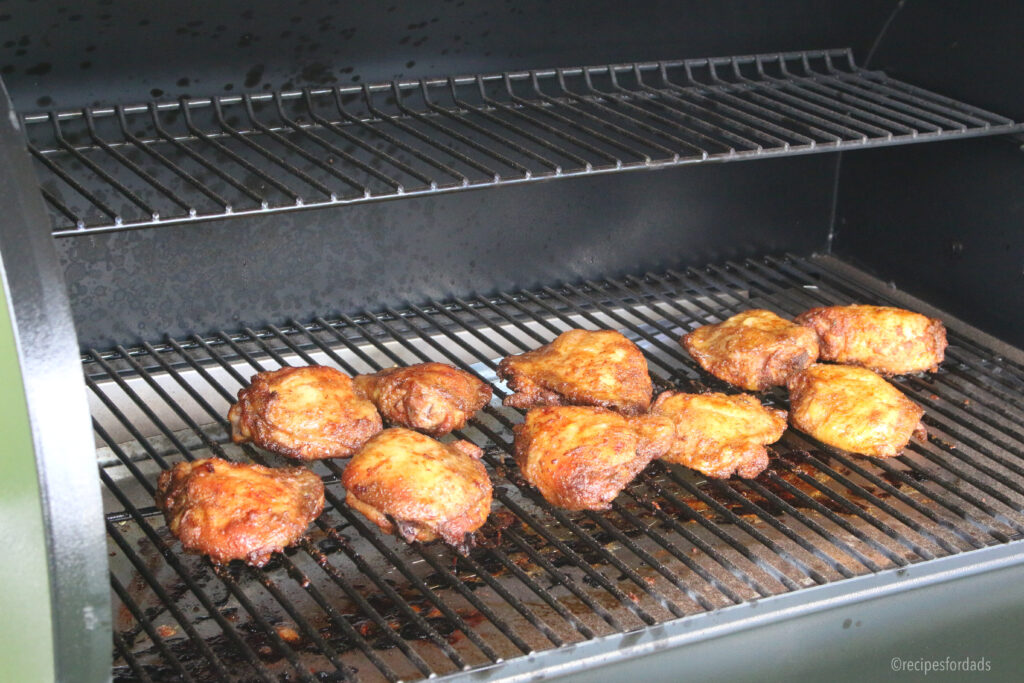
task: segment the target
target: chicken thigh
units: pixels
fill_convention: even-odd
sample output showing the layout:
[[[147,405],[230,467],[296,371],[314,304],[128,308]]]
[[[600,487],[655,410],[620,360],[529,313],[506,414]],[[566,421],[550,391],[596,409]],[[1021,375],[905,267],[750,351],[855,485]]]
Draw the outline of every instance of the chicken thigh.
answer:
[[[751,391],[764,391],[773,386],[785,384],[789,377],[814,362],[818,357],[818,338],[809,330],[782,318],[769,310],[753,309],[735,315],[720,323],[700,327],[684,336],[680,342],[700,366],[710,374],[726,382]]]
[[[713,478],[727,478],[734,474],[746,478],[754,478],[768,467],[769,459],[765,446],[779,441],[786,428],[786,411],[764,407],[756,398],[748,394],[728,395],[720,393],[688,394],[668,391],[659,395],[651,410],[653,414],[666,416],[674,422],[676,435],[671,448],[662,458],[666,461],[687,466]]]
[[[862,305],[816,307],[796,317],[797,322],[815,331],[820,340],[821,360],[862,366],[886,376],[923,371],[936,371],[943,360],[947,344],[945,327],[941,321],[914,312],[892,307]]]
[[[926,433],[920,421],[924,411],[888,382],[871,370],[851,366],[815,364],[793,377],[789,382],[790,404],[790,424],[826,444],[849,452],[878,457],[892,457],[901,454],[913,434],[923,438]]]
[[[492,390],[487,384],[471,374],[442,363],[428,362],[405,367],[394,367],[372,374],[354,377],[356,390],[374,403],[384,419],[395,425],[422,431],[436,437],[464,427],[470,417],[490,401]]]
[[[538,489],[546,500],[555,505],[571,510],[602,510],[610,507],[611,502],[632,479],[654,459],[662,455],[670,446],[675,433],[672,422],[662,416],[644,415],[628,418],[604,408],[576,406],[544,406],[529,410],[524,423],[515,426],[515,458],[526,480]]]
[[[348,464],[342,476],[342,483],[347,492],[346,502],[387,533],[396,533],[406,540],[426,542],[439,538],[459,549],[467,545],[467,536],[483,525],[489,515],[492,496],[492,486],[486,470],[480,460],[483,451],[466,440],[446,445],[428,436],[403,428],[389,428],[370,439]]]
[[[575,329],[563,333],[550,343],[528,352],[504,358],[498,366],[497,373],[515,393],[505,398],[504,405],[523,409],[544,405],[592,405],[618,410],[627,415],[637,414],[648,410],[653,391],[646,360],[638,347],[617,331],[609,330],[594,331]]]
[[[216,458],[179,463],[160,475],[155,496],[156,504],[163,512],[169,528],[185,549],[208,555],[213,562],[223,564],[235,559],[242,559],[252,566],[264,566],[272,554],[297,541],[324,507],[324,487],[319,477],[303,467],[269,468],[252,464],[239,464]]]
[[[231,407],[228,415],[232,428],[232,438],[235,443],[252,442],[264,449],[292,458],[303,460],[348,457],[372,436],[382,429],[381,418],[373,404],[355,393],[352,379],[337,369],[321,366],[287,367],[254,375],[250,385],[239,392],[237,403]]]

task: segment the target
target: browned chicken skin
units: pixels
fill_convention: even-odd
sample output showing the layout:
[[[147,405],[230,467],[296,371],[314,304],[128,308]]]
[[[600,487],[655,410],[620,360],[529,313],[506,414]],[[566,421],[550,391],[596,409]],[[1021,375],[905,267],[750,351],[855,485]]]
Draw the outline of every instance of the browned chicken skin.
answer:
[[[720,393],[688,394],[668,391],[659,395],[651,410],[652,414],[667,416],[674,421],[676,436],[671,448],[661,459],[686,466],[714,478],[727,478],[734,474],[741,477],[754,478],[768,467],[769,459],[765,446],[779,440],[786,428],[786,411],[764,407],[756,398],[748,394],[728,395]]]
[[[927,435],[920,421],[924,411],[893,386],[871,370],[850,366],[815,364],[792,378],[789,383],[790,403],[790,422],[794,427],[831,446],[854,453],[878,457],[892,457],[900,454],[914,434],[922,438]]]
[[[809,330],[782,318],[769,310],[751,309],[733,316],[721,323],[703,326],[687,334],[681,339],[681,343],[702,368],[719,379],[751,391],[764,391],[773,386],[785,384],[789,377],[814,362],[818,357],[818,339]]]
[[[425,432],[434,436],[440,436],[465,426],[468,419],[491,400],[491,387],[471,374],[442,363],[429,362],[405,367],[393,367],[374,374],[356,376],[354,380],[357,392],[372,401],[385,419],[393,424]]]
[[[929,370],[934,372],[943,360],[947,344],[945,327],[941,321],[899,308],[863,305],[821,307],[811,309],[796,317],[797,322],[815,331],[820,340],[821,360],[864,366],[886,376]]]
[[[264,449],[289,457],[301,460],[348,457],[372,436],[382,429],[382,421],[373,404],[355,393],[352,379],[337,369],[321,366],[289,367],[253,375],[250,386],[239,391],[237,403],[231,407],[228,416],[232,426],[232,438],[235,443],[252,442]]]
[[[590,405],[616,409],[628,415],[641,413],[648,409],[653,391],[646,360],[638,347],[618,332],[611,330],[592,331],[576,329],[562,333],[550,343],[528,352],[504,358],[498,366],[497,373],[515,393],[505,398],[504,405],[523,409],[543,405]]]
[[[438,538],[458,548],[466,546],[467,536],[483,525],[489,515],[492,496],[492,486],[485,468],[479,460],[483,451],[466,440],[446,445],[428,436],[403,428],[389,428],[374,437],[351,459],[343,474],[342,482],[347,491],[346,502],[377,525],[386,533],[396,533],[406,540],[426,542]]]
[[[575,406],[545,406],[532,409],[527,413],[525,422],[515,426],[515,458],[526,480],[538,489],[546,500],[555,505],[572,510],[603,510],[640,471],[669,448],[674,436],[673,424],[667,418],[649,415],[627,418],[604,408]]]
[[[179,539],[185,549],[208,555],[213,562],[223,564],[235,559],[242,559],[252,566],[264,566],[272,554],[292,544],[304,534],[308,526],[322,511],[324,504],[324,487],[319,477],[303,467],[269,468],[257,465],[232,463],[221,459],[212,458],[180,463],[160,475],[155,496],[156,504],[163,512],[171,532]]]

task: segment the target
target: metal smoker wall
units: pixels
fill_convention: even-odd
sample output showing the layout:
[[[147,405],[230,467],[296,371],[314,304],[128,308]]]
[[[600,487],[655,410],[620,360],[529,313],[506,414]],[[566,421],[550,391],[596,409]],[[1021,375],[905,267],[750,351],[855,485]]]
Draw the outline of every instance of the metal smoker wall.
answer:
[[[849,47],[863,57],[896,0],[874,0],[858,2],[799,0],[772,2],[743,0],[726,3],[642,1],[447,0],[344,3],[334,0],[296,2],[208,3],[140,3],[129,0],[107,0],[86,4],[10,0],[0,10],[0,71],[19,111],[132,102],[318,86],[345,85],[395,79],[533,68]]]
[[[939,303],[956,315],[1015,345],[1024,345],[1024,328],[1019,303],[1024,295],[1024,157],[1019,136],[1006,138],[862,155],[842,155],[833,252],[918,296]],[[1024,29],[1024,4],[1008,1],[985,3],[984,13],[971,3],[944,0],[940,2],[907,2],[894,17],[868,67],[885,70],[889,74],[1013,116],[1024,114],[1024,90],[1016,86],[1024,79],[1024,44],[1018,39]]]
[[[336,313],[512,288],[685,265],[770,252],[824,249],[832,160],[818,156],[599,177],[323,210],[121,233],[57,239],[75,311],[81,346],[105,348],[115,344],[162,340],[164,334],[204,333],[223,327],[259,326],[282,319]]]
[[[326,212],[125,235],[57,240],[83,345],[99,346],[246,324],[370,306],[552,282],[552,278],[632,273],[636,268],[694,264],[769,251],[823,249],[829,210],[832,161],[816,158],[559,183],[553,185]],[[331,2],[259,3],[241,8],[212,5],[193,10],[115,1],[91,7],[8,3],[0,20],[9,40],[0,47],[0,69],[21,111],[322,85],[348,85],[395,78],[844,46],[863,56],[895,2],[764,3],[468,2],[364,4],[355,9]]]

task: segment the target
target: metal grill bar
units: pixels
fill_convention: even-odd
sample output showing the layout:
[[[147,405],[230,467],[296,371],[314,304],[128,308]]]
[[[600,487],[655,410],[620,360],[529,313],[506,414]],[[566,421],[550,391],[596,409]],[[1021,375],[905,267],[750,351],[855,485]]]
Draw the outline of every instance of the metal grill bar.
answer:
[[[857,67],[848,49],[765,55],[583,67],[404,81],[338,88],[225,96],[25,115],[26,133],[57,237],[113,231],[249,214],[358,203],[520,182],[704,162],[808,153],[936,139],[1020,132],[1023,124]]]
[[[787,255],[667,273],[594,281],[328,318],[128,348],[120,346],[83,355],[87,386],[92,394],[111,553],[111,584],[117,617],[114,642],[115,670],[140,680],[227,678],[404,680],[478,670],[511,659],[776,595],[1015,540],[1024,536],[1024,439],[1018,426],[1022,410],[1006,398],[1024,396],[1024,367],[998,356],[967,334],[951,328],[949,361],[937,375],[898,378],[901,388],[926,407],[931,436],[894,460],[865,459],[835,451],[791,430],[776,447],[772,467],[755,481],[706,481],[681,468],[654,463],[603,513],[572,513],[552,508],[518,476],[512,457],[512,428],[522,413],[497,404],[508,393],[493,375],[500,357],[536,347],[572,327],[617,328],[642,346],[658,388],[733,390],[703,373],[676,342],[683,332],[756,305],[792,315],[815,305],[856,301],[886,303],[887,298],[821,263]],[[214,568],[203,558],[182,554],[157,517],[152,498],[157,474],[180,460],[213,456],[279,467],[284,459],[229,440],[226,410],[251,373],[288,364],[330,364],[352,374],[427,360],[445,361],[491,381],[497,399],[456,435],[485,447],[484,459],[495,485],[496,509],[479,545],[463,558],[440,544],[407,544],[383,534],[344,504],[338,483],[344,464],[327,461],[312,466],[326,484],[327,509],[304,540],[260,570],[247,567]],[[763,393],[763,401],[785,405],[784,391]]]

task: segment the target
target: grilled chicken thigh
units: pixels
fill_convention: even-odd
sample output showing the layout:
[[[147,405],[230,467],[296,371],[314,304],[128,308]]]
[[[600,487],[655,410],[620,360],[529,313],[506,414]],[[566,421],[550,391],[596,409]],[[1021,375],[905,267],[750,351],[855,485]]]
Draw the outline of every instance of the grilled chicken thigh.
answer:
[[[700,327],[684,336],[680,342],[700,366],[712,375],[729,383],[751,391],[764,391],[773,386],[784,384],[789,377],[814,362],[818,357],[818,339],[809,330],[782,318],[769,310],[753,309],[735,315],[720,323]]]
[[[924,371],[936,371],[943,360],[947,344],[945,327],[940,320],[929,318],[921,314],[893,307],[862,305],[816,307],[796,317],[797,322],[815,331],[820,340],[821,359],[866,367],[884,375],[891,375]]]
[[[524,423],[515,426],[515,458],[526,480],[537,488],[546,500],[555,505],[572,510],[590,509],[597,510],[607,509],[618,494],[641,470],[670,447],[674,434],[672,422],[665,417],[646,415],[628,418],[604,408],[576,406],[544,406],[529,410]]]
[[[466,546],[466,537],[484,524],[490,511],[492,488],[487,472],[480,460],[483,451],[467,441],[444,444],[428,436],[403,428],[389,428],[374,436],[349,462],[342,476],[342,482],[347,491],[346,502],[388,533],[396,533],[406,540],[427,542],[439,538],[457,548]]]
[[[373,374],[354,377],[356,390],[374,403],[384,419],[393,424],[425,432],[434,436],[440,436],[465,426],[468,419],[491,400],[491,387],[471,374],[442,363],[429,362],[405,367],[393,367]]]
[[[355,392],[352,379],[338,370],[322,366],[288,367],[253,375],[250,386],[239,391],[238,401],[229,411],[233,441],[237,443],[252,442],[267,450],[300,460],[348,457],[372,436],[382,429],[381,418],[373,404]]]
[[[888,382],[870,370],[851,366],[815,364],[792,378],[789,383],[790,403],[790,424],[824,443],[850,452],[877,457],[891,457],[899,455],[914,434],[924,439],[926,432],[920,421],[924,411]]]
[[[324,505],[324,487],[319,477],[303,467],[271,468],[249,464],[238,464],[215,458],[179,463],[159,476],[155,498],[157,506],[162,510],[171,531],[181,542],[185,549],[208,555],[213,562],[223,564],[235,559],[242,559],[252,566],[264,566],[273,552],[279,552],[302,536],[310,523],[321,513]]]
[[[550,343],[532,351],[504,358],[498,366],[497,373],[515,393],[505,398],[504,405],[520,408],[547,405],[590,405],[615,409],[627,414],[637,414],[648,409],[653,391],[646,360],[638,347],[618,332],[611,330],[592,331],[576,329],[562,333]]]
[[[764,407],[756,398],[748,394],[728,395],[720,393],[688,394],[668,391],[659,395],[651,409],[652,414],[666,416],[674,422],[676,435],[671,447],[661,459],[695,469],[710,477],[727,478],[734,474],[747,478],[756,477],[769,465],[769,458],[765,446],[779,440],[786,428],[786,411]]]

